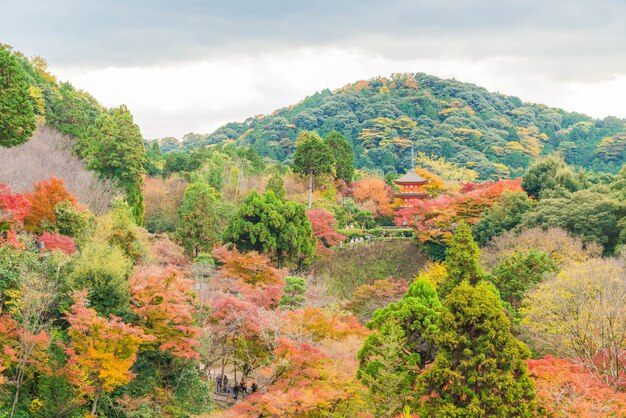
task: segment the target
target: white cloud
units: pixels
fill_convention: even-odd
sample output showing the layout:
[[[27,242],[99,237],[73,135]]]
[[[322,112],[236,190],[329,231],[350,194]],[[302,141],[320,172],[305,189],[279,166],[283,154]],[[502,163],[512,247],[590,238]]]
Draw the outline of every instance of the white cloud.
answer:
[[[129,106],[145,137],[181,136],[188,132],[207,133],[229,121],[242,120],[255,114],[266,113],[297,102],[306,96],[325,88],[333,89],[358,80],[399,72],[422,72],[477,84],[490,90],[517,96],[527,101],[536,102],[602,117],[611,114],[626,118],[626,110],[622,105],[626,92],[626,75],[586,83],[557,80],[542,70],[542,63],[518,56],[489,56],[477,59],[451,58],[390,58],[364,50],[322,46],[282,50],[253,54],[231,54],[178,65],[143,67],[112,67],[94,69],[63,66],[53,67],[52,71],[60,77],[89,92],[106,106],[111,107],[124,103]]]

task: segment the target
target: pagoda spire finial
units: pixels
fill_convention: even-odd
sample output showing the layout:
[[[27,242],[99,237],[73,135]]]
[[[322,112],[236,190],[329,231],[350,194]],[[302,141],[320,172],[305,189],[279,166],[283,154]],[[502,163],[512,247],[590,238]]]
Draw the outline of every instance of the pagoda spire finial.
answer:
[[[411,147],[411,171],[414,171],[414,146],[412,142]]]

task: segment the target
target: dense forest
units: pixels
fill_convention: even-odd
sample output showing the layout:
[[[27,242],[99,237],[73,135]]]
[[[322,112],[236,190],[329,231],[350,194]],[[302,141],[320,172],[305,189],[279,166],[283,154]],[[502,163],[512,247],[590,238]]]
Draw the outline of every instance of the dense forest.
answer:
[[[167,139],[160,141],[165,149],[193,149],[204,145],[230,143],[252,147],[261,155],[286,163],[291,162],[296,137],[301,130],[313,130],[324,136],[334,130],[345,136],[353,146],[356,167],[390,173],[402,173],[410,167],[409,145],[414,144],[416,151],[427,157],[443,158],[476,171],[481,181],[519,177],[533,160],[557,152],[569,165],[595,171],[617,172],[626,160],[626,130],[624,120],[612,117],[596,120],[587,116],[541,105],[522,102],[519,98],[490,92],[478,86],[453,80],[445,80],[419,73],[415,74],[396,74],[388,78],[377,78],[348,85],[335,91],[325,90],[308,97],[298,104],[278,110],[270,115],[252,117],[241,123],[229,123],[209,135],[187,134],[180,145]]]
[[[181,144],[174,139],[144,140],[127,107],[104,108],[90,95],[54,78],[41,57],[29,58],[5,45],[0,48],[0,415],[10,417],[292,417],[622,417],[626,408],[626,127],[623,120],[608,117],[601,121],[492,93],[475,86],[420,74],[359,82],[335,92],[323,91],[275,114],[225,126],[210,135],[188,135]],[[411,166],[409,146],[415,146],[415,172],[425,179],[424,199],[402,208],[394,181]]]

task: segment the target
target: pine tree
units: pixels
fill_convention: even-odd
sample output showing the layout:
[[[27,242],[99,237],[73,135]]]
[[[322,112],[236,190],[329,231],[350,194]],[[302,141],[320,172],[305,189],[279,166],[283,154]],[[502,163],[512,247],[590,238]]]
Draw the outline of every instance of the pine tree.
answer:
[[[533,417],[535,395],[533,383],[529,376],[526,361],[530,354],[528,348],[511,334],[511,324],[498,297],[485,281],[480,281],[475,287],[464,281],[453,289],[444,301],[444,311],[440,318],[436,342],[439,350],[432,366],[420,378],[422,390],[428,396],[420,416],[429,417]]]
[[[23,143],[29,140],[36,126],[34,111],[29,94],[29,87],[24,74],[16,58],[7,47],[0,44],[0,147],[12,147]]]
[[[278,199],[271,190],[261,196],[254,190],[247,197],[241,205],[237,213],[231,220],[223,235],[224,241],[234,243],[240,251],[255,251],[269,255],[281,267],[286,261],[299,265],[305,264],[310,261],[315,251],[316,239],[313,235],[312,228],[304,206],[291,201]]]
[[[304,295],[306,292],[306,286],[305,279],[303,278],[292,276],[287,276],[285,279],[285,284],[280,302],[281,307],[292,310],[303,307],[306,298]]]
[[[479,249],[472,235],[472,230],[469,224],[462,222],[457,227],[452,237],[450,245],[446,251],[445,268],[446,266],[447,276],[441,285],[438,290],[440,297],[444,297],[455,287],[460,284],[463,280],[467,280],[470,284],[474,285],[485,276],[479,264]]]

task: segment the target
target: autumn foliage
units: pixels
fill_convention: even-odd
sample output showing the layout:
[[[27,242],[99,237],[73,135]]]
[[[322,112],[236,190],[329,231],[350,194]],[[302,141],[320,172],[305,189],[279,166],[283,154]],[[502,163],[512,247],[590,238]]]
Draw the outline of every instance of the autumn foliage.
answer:
[[[23,194],[13,193],[8,185],[4,184],[0,184],[0,222],[2,222],[3,218],[10,219],[17,222],[22,222],[29,212],[31,204],[30,200]]]
[[[392,214],[392,210],[390,205],[392,201],[392,190],[390,186],[385,183],[382,179],[372,177],[368,177],[358,181],[351,183],[350,187],[352,196],[355,201],[363,210],[367,210],[373,212],[379,216]]]
[[[395,222],[398,226],[409,225],[415,229],[418,239],[423,242],[447,243],[451,236],[455,225],[462,220],[472,224],[476,224],[484,210],[493,205],[504,191],[508,190],[515,191],[521,191],[520,180],[501,180],[496,182],[487,182],[479,184],[465,184],[458,194],[441,196],[434,199],[419,201],[412,207],[401,209],[396,213]]]
[[[574,416],[587,418],[602,417],[617,417],[622,415],[626,409],[626,393],[621,392],[610,386],[603,383],[596,379],[581,366],[565,359],[547,356],[536,360],[528,360],[529,370],[536,386],[538,400],[545,415],[556,416]]]
[[[75,197],[65,189],[63,180],[53,177],[48,180],[42,180],[34,185],[35,191],[26,195],[30,203],[30,209],[27,215],[24,219],[27,229],[36,230],[44,219],[54,224],[56,218],[54,209],[57,204],[64,202],[69,202],[76,207],[77,202]]]
[[[322,209],[309,209],[307,213],[312,226],[314,236],[317,238],[317,254],[329,253],[328,247],[336,246],[347,237],[336,232],[334,228],[336,223],[335,216],[331,213]]]
[[[145,267],[138,271],[130,278],[132,305],[132,310],[140,319],[141,324],[145,333],[154,337],[161,351],[168,352],[177,357],[187,359],[198,357],[197,347],[200,330],[193,325],[194,303],[193,280],[185,278],[182,272],[174,268],[163,269],[155,267]]]
[[[76,251],[76,245],[73,239],[59,234],[54,234],[46,232],[39,237],[40,241],[43,245],[44,250],[51,251],[57,250],[62,252],[66,254],[74,254]]]
[[[135,362],[139,348],[142,344],[152,341],[153,337],[147,335],[140,329],[125,323],[118,317],[111,315],[109,319],[98,316],[96,311],[86,306],[86,292],[73,294],[74,304],[65,317],[69,324],[68,334],[70,341],[65,350],[68,357],[67,370],[67,378],[80,389],[81,393],[93,400],[92,414],[95,414],[98,400],[102,393],[110,392],[116,388],[133,380],[135,374],[130,370]]]

